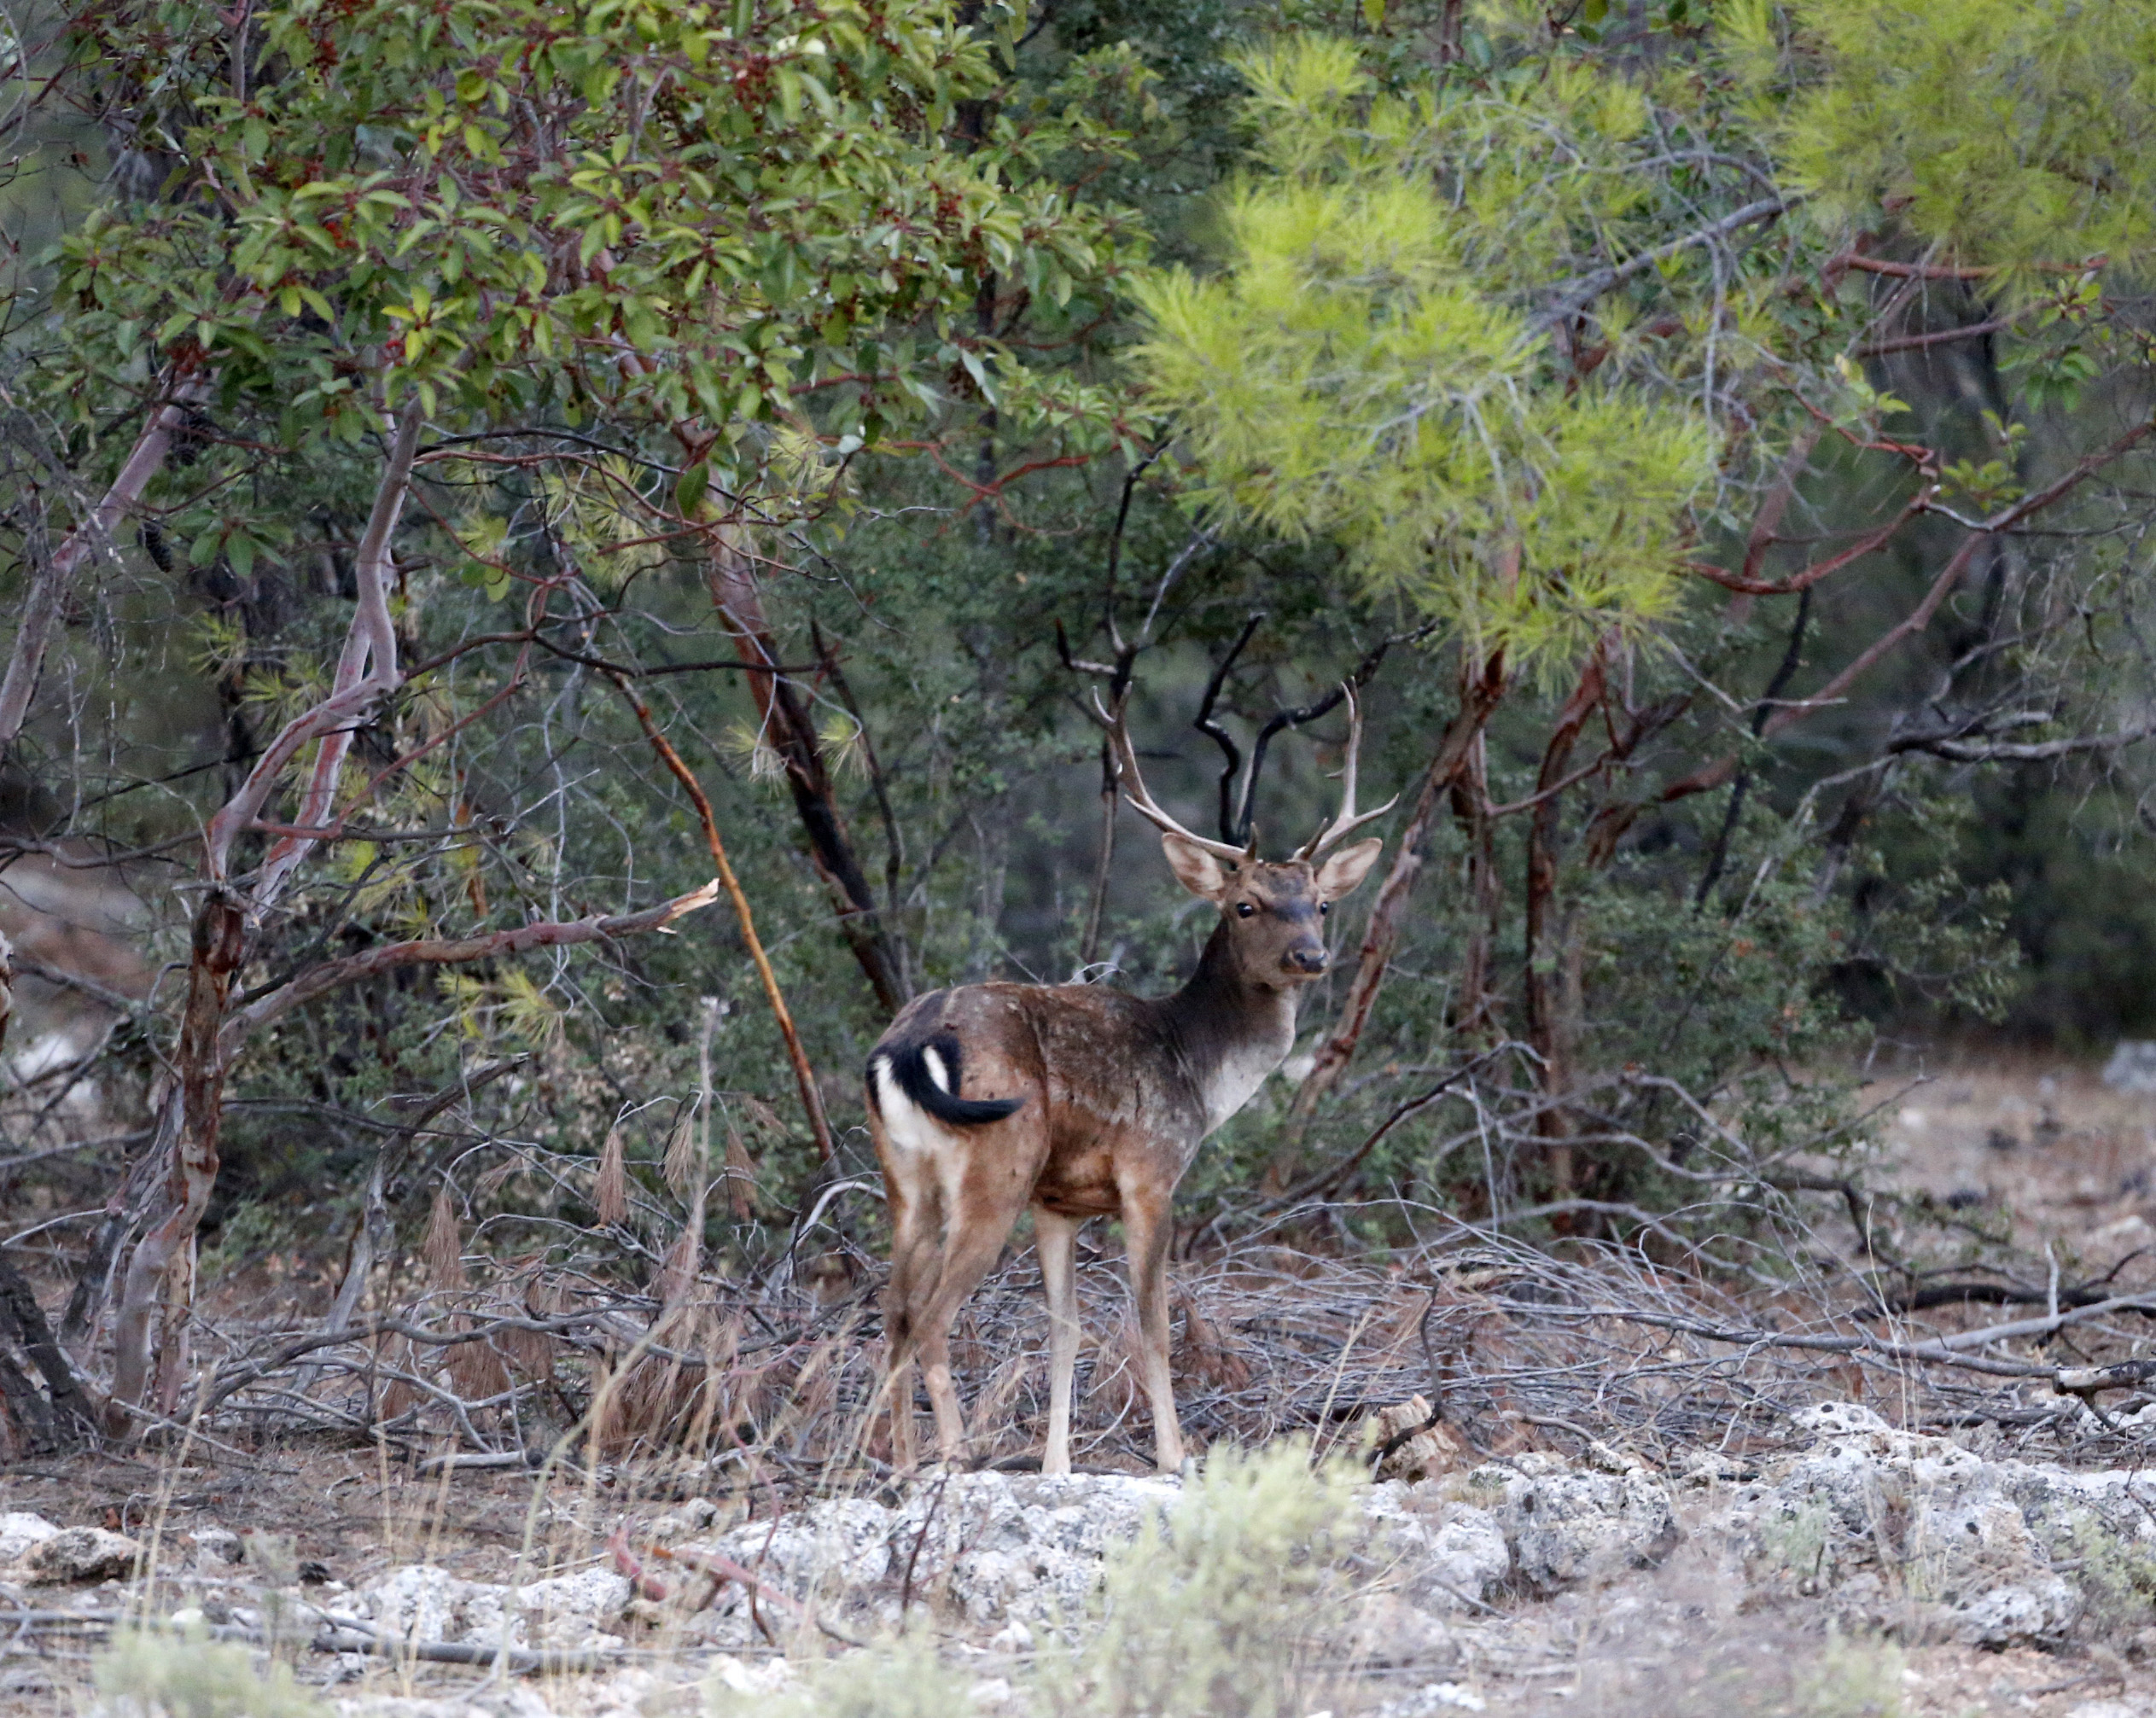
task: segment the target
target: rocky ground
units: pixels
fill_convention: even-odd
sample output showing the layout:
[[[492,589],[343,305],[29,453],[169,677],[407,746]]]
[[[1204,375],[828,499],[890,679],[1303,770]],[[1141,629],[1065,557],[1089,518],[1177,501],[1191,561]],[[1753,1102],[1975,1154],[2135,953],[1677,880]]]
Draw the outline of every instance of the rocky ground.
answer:
[[[1414,1476],[1364,1486],[1331,1598],[1338,1619],[1321,1673],[1335,1710],[1402,1718],[1448,1712],[1688,1715],[2044,1714],[2097,1718],[2156,1712],[2156,1472],[2076,1470],[1987,1453],[1982,1432],[1960,1441],[1897,1432],[1869,1407],[1830,1403],[1799,1415],[1786,1452],[1752,1464],[1705,1456],[1672,1473],[1606,1448],[1586,1465],[1538,1453],[1463,1465],[1435,1440],[1400,1452]],[[1107,1559],[1184,1494],[1178,1480],[974,1473],[752,1517],[733,1500],[624,1508],[596,1491],[553,1505],[530,1523],[530,1543],[561,1543],[574,1528],[596,1554],[550,1568],[515,1545],[396,1560],[308,1558],[308,1535],[230,1532],[198,1511],[167,1511],[161,1530],[127,1535],[19,1510],[0,1517],[0,1594],[21,1630],[0,1662],[0,1696],[14,1711],[50,1711],[81,1684],[90,1634],[63,1618],[133,1612],[172,1630],[276,1640],[333,1709],[351,1718],[580,1717],[704,1709],[717,1687],[758,1706],[780,1695],[802,1667],[889,1634],[902,1619],[931,1624],[964,1669],[976,1711],[1032,1712],[1034,1666],[1097,1597]],[[483,1659],[511,1648],[510,1674],[380,1656],[413,1641]]]
[[[368,1450],[270,1440],[257,1452],[214,1441],[141,1460],[104,1455],[0,1472],[0,1718],[98,1708],[95,1670],[116,1622],[143,1622],[182,1657],[228,1640],[293,1668],[289,1692],[167,1707],[190,1718],[623,1718],[675,1713],[830,1718],[1135,1718],[1143,1703],[1112,1707],[1057,1692],[1058,1657],[1094,1630],[1122,1547],[1192,1505],[1196,1482],[1094,1472],[1063,1480],[1000,1472],[941,1474],[852,1496],[743,1485],[741,1468],[559,1475],[544,1485],[517,1470],[399,1469]],[[1459,1712],[1636,1718],[1967,1718],[1967,1715],[2156,1718],[2156,1466],[2135,1453],[2156,1435],[2156,1395],[2112,1394],[2110,1429],[2054,1418],[2040,1382],[2003,1423],[1943,1425],[1939,1401],[1897,1403],[1872,1373],[1821,1363],[1809,1408],[1755,1420],[1722,1449],[1624,1447],[1524,1411],[1489,1415],[1511,1429],[1477,1455],[1447,1427],[1407,1441],[1355,1495],[1349,1534],[1326,1545],[1324,1581],[1277,1601],[1266,1590],[1301,1564],[1258,1573],[1235,1602],[1303,1644],[1293,1697],[1210,1708],[1224,1718],[1415,1718]],[[2156,1052],[2147,1091],[2105,1084],[2097,1069],[2037,1069],[1996,1057],[1871,1086],[1889,1143],[1882,1233],[2009,1251],[2063,1279],[2130,1280],[2156,1236]],[[945,1697],[922,1696],[888,1645],[900,1628],[938,1644]],[[1987,1351],[2054,1365],[2084,1360],[2071,1344],[1992,1343]],[[832,1667],[869,1666],[848,1701],[826,1700]],[[1421,1424],[1419,1401],[1381,1416],[1371,1441]],[[1939,1309],[1978,1323],[2013,1307]]]

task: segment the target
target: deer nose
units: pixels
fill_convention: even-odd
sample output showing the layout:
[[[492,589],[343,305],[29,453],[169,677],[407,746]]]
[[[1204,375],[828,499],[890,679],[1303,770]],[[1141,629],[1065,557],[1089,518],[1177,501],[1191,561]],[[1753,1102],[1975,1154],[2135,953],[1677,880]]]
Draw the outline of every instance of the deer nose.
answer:
[[[1326,952],[1322,945],[1313,944],[1291,947],[1283,956],[1283,968],[1290,971],[1312,975],[1322,974],[1326,970],[1327,963]]]

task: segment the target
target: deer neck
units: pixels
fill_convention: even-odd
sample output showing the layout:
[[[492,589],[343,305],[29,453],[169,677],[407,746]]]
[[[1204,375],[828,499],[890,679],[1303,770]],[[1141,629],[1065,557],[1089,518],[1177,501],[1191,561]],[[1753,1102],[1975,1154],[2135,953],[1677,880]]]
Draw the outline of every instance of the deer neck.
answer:
[[[1209,1134],[1239,1109],[1287,1057],[1294,1042],[1298,987],[1250,984],[1238,975],[1229,946],[1230,931],[1224,921],[1209,939],[1197,969],[1183,988],[1163,1003],[1185,1066],[1204,1110],[1204,1132]]]

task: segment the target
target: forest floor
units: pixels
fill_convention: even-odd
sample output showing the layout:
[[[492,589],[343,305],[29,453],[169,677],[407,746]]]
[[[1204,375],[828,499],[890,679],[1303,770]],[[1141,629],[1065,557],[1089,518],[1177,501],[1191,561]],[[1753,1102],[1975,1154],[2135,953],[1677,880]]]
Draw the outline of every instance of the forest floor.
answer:
[[[1431,1614],[1376,1595],[1346,1635],[1314,1710],[1410,1718],[1452,1711],[1664,1718],[1782,1713],[1792,1718],[1943,1718],[2031,1713],[2041,1718],[2156,1718],[2156,1555],[2135,1549],[2101,1593],[2080,1558],[2046,1552],[2015,1522],[1990,1564],[2001,1582],[2078,1581],[2072,1624],[2006,1624],[1977,1645],[1964,1594],[1932,1590],[1865,1552],[1838,1575],[1827,1551],[1809,1569],[1760,1523],[1819,1477],[1817,1451],[1859,1447],[1792,1435],[1779,1449],[1752,1440],[1735,1463],[1685,1470],[1666,1459],[1600,1465],[1666,1497],[1675,1531],[1649,1556],[1588,1558],[1562,1580],[1524,1581],[1522,1524],[1460,1472],[1411,1488],[1432,1523],[1489,1507],[1514,1544],[1515,1575]],[[621,1469],[600,1476],[563,1472],[548,1487],[520,1472],[467,1469],[423,1476],[359,1446],[250,1440],[230,1430],[166,1456],[90,1455],[0,1469],[0,1538],[10,1514],[124,1534],[156,1557],[153,1577],[54,1585],[0,1569],[0,1718],[88,1709],[98,1633],[22,1622],[32,1611],[199,1612],[206,1621],[258,1624],[275,1573],[306,1605],[347,1613],[397,1571],[428,1566],[471,1587],[610,1570],[609,1535],[633,1546],[663,1545],[698,1486]],[[1866,1088],[1885,1125],[1887,1150],[1874,1181],[1908,1197],[1931,1230],[2054,1264],[2064,1280],[2131,1279],[2138,1252],[2156,1244],[2156,1096],[2112,1090],[2094,1068],[1974,1051]],[[736,1681],[764,1687],[778,1641],[798,1663],[837,1650],[804,1624],[791,1634],[764,1615],[761,1639],[606,1621],[633,1651],[595,1674],[504,1676],[463,1665],[394,1663],[288,1647],[299,1679],[349,1718],[582,1718],[705,1710],[697,1686],[722,1654]],[[1923,1511],[1891,1476],[1981,1459],[1990,1490],[1955,1494],[1972,1524],[2025,1480],[2034,1463],[2054,1477],[2076,1465],[2072,1449],[1984,1423],[1937,1436],[1873,1436],[1866,1480],[1910,1546]],[[979,1673],[970,1699],[984,1718],[1056,1709],[1028,1702],[1028,1652],[977,1619],[941,1616],[947,1647]],[[1512,1459],[1541,1485],[1612,1486],[1573,1452]],[[2135,1487],[2141,1458],[2114,1438],[2092,1462],[2156,1522]],[[768,1505],[720,1496],[703,1524],[740,1533]],[[887,1486],[880,1494],[894,1523],[918,1502]]]

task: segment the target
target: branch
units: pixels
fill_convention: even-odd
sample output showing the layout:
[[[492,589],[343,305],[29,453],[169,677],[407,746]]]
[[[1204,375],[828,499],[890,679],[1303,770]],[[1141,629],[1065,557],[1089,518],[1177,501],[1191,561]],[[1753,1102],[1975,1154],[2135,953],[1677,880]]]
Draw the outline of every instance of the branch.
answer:
[[[33,579],[3,678],[0,677],[0,750],[12,745],[20,731],[51,639],[60,622],[77,574],[93,549],[111,543],[113,533],[125,514],[134,507],[168,455],[173,434],[184,423],[189,407],[206,393],[206,383],[190,378],[178,380],[171,398],[153,410],[143,431],[108,490]]]
[[[323,741],[296,824],[304,827],[327,824],[353,731],[360,717],[400,684],[394,630],[387,606],[390,544],[409,486],[424,414],[416,395],[404,407],[390,454],[354,562],[358,599],[329,696],[287,724],[265,749],[241,788],[212,819],[206,844],[205,872],[213,881],[224,877],[234,840],[255,822],[287,765],[310,741]],[[282,839],[265,861],[251,903],[257,911],[268,905],[315,842],[306,837]]]
[[[1688,562],[1686,569],[1734,592],[1752,596],[1780,596],[1800,593],[1833,574],[1884,546],[1911,518],[1926,510],[1926,498],[1920,494],[1911,501],[1891,520],[1864,535],[1849,547],[1821,562],[1808,566],[1783,581],[1758,579],[1751,570],[1764,553],[1764,544],[1747,551],[1745,572],[1734,574],[1707,563]]]
[[[1890,742],[1888,753],[1921,752],[1954,762],[2042,761],[2089,752],[2122,748],[2156,736],[2156,719],[2117,732],[2039,743],[1972,742],[1946,736],[1912,736]]]
[[[1981,323],[1921,334],[1894,336],[1879,341],[1857,350],[1857,357],[1869,358],[1989,335],[2012,327],[2012,318],[1996,318]]]
[[[1903,641],[1925,629],[1967,568],[1979,547],[2072,492],[2093,474],[2127,452],[2156,431],[2156,421],[2145,421],[2123,434],[2106,446],[2083,457],[2044,488],[2036,491],[1972,528],[1915,608],[1817,691],[1780,707],[1767,722],[1759,737],[1770,739],[1814,712],[1838,703],[1853,684]],[[1739,754],[1732,751],[1665,787],[1657,797],[1664,804],[1717,787],[1728,780],[1738,768]],[[2044,743],[2066,747],[2072,743]]]
[[[699,782],[654,721],[649,709],[624,678],[609,676],[633,710],[652,748],[689,795],[696,811],[720,877],[735,908],[737,920],[792,1063],[805,1110],[823,1163],[835,1162],[836,1148],[815,1076],[755,924],[751,907],[733,870],[717,827],[714,810]]]
[[[591,917],[574,921],[545,921],[461,939],[412,941],[380,946],[312,967],[281,989],[231,1014],[219,1034],[219,1051],[226,1059],[249,1034],[317,998],[351,982],[404,966],[457,964],[545,947],[562,947],[617,939],[648,931],[667,931],[675,920],[715,901],[721,886],[716,879],[701,888],[635,914]]]
[[[1539,333],[1569,322],[1596,298],[1681,251],[1723,238],[1742,227],[1776,217],[1802,200],[1795,195],[1757,200],[1702,228],[1634,256],[1624,263],[1599,270],[1559,288],[1559,295],[1551,306],[1529,320],[1530,332]]]

